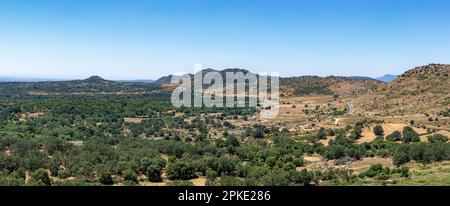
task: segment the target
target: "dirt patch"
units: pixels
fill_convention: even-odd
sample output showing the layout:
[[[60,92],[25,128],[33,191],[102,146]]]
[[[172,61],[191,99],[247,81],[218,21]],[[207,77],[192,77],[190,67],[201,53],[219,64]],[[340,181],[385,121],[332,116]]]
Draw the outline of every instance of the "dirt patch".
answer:
[[[124,118],[124,121],[130,123],[140,123],[145,120],[149,118]]]
[[[168,184],[165,182],[140,182],[139,185],[142,186],[165,186]]]
[[[306,161],[311,162],[319,162],[323,161],[323,157],[322,156],[318,154],[313,154],[315,155],[306,155],[302,158]]]
[[[208,180],[204,177],[201,177],[191,180],[194,186],[205,186],[206,184],[206,180]]]
[[[378,157],[374,157],[372,158],[363,158],[362,160],[353,162],[349,164],[346,168],[349,169],[356,171],[364,171],[368,169],[371,165],[380,164],[386,167],[394,167],[392,158],[384,158]]]
[[[31,119],[37,118],[45,114],[42,112],[34,112],[32,113],[25,113],[20,115],[19,120],[20,121],[25,121]]]
[[[330,141],[333,140],[337,139],[336,138],[335,136],[330,136],[325,139],[319,140],[319,143],[323,144],[324,146],[328,146]]]
[[[383,128],[384,132],[384,136],[386,136],[391,134],[395,131],[402,131],[404,127],[408,126],[409,125],[398,123],[386,123],[381,125]],[[362,137],[356,142],[361,143],[369,142],[373,141],[376,137],[374,133],[373,132],[373,128],[376,126],[371,124],[369,128],[363,128]],[[427,130],[422,128],[418,128],[412,127],[419,135],[422,135],[427,134]]]

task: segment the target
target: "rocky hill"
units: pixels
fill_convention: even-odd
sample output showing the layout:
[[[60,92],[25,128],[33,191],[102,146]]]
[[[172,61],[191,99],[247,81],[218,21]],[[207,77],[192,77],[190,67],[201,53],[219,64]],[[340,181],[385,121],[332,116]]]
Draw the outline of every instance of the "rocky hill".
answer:
[[[323,95],[337,95],[343,97],[348,97],[360,95],[365,93],[370,90],[374,89],[383,84],[382,82],[373,79],[367,78],[358,78],[344,77],[330,76],[326,77],[310,76],[303,76],[299,77],[282,78],[280,81],[281,87],[281,94],[286,97],[291,96],[300,96],[316,94]]]
[[[437,112],[450,106],[450,81],[449,77],[450,71],[450,65],[436,64],[431,64],[429,65],[415,68],[408,71],[401,75],[393,81],[387,84],[381,86],[371,91],[357,99],[357,106],[368,111],[375,111],[395,113],[414,113]]]

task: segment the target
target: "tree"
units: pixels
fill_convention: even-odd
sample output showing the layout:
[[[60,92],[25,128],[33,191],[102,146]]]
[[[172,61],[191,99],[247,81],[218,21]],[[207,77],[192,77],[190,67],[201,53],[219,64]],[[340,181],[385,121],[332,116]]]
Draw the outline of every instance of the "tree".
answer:
[[[59,169],[60,169],[61,160],[57,158],[52,158],[48,166],[51,174],[53,176],[57,176],[58,174]]]
[[[104,185],[110,185],[114,184],[114,182],[112,178],[112,174],[111,172],[106,170],[105,168],[104,170],[100,171],[99,174],[99,182]]]
[[[219,185],[222,186],[243,186],[243,185],[242,181],[234,177],[226,176],[222,177],[221,178],[219,181]]]
[[[218,177],[218,175],[216,171],[211,169],[210,167],[208,170],[207,168],[206,175],[206,176],[208,180],[213,180]]]
[[[327,135],[325,130],[322,126],[322,128],[320,128],[319,132],[317,134],[317,139],[325,139]]]
[[[135,171],[130,169],[126,169],[126,170],[122,172],[122,177],[123,177],[125,181],[137,183],[138,182],[137,179],[137,175]]]
[[[168,165],[167,171],[169,179],[174,180],[187,180],[195,178],[195,168],[192,162],[190,161],[188,162],[184,160],[179,160],[169,164]]]
[[[384,134],[384,130],[382,126],[380,125],[376,125],[373,130],[374,134],[377,136],[383,136]]]
[[[31,172],[30,178],[28,184],[38,186],[51,186],[51,181],[48,173],[47,170],[41,168],[32,173]]]
[[[158,165],[152,164],[147,168],[147,175],[149,179],[149,181],[154,182],[160,182],[162,180],[161,176],[161,172],[162,168]]]
[[[433,135],[428,137],[428,142],[430,143],[434,143],[438,142],[445,143],[448,141],[448,137],[445,136],[441,134],[435,134]]]
[[[355,128],[352,132],[351,134],[351,138],[357,140],[355,139],[359,139],[362,135],[362,128],[358,126],[359,127],[355,127]]]
[[[265,132],[265,128],[266,130],[265,126],[258,124],[256,124],[252,127],[254,127],[253,136],[255,138],[264,138]]]
[[[405,143],[418,142],[420,141],[419,134],[412,129],[411,127],[407,126],[403,128],[403,142]]]
[[[313,175],[305,169],[304,169],[300,171],[295,171],[291,177],[292,180],[291,181],[297,184],[307,186],[305,185],[309,185],[313,179]]]
[[[235,136],[232,136],[228,137],[225,141],[226,145],[229,146],[237,147],[241,145],[240,144],[238,140]]]
[[[334,136],[336,134],[335,130],[334,130],[330,128],[326,130],[327,136]]]
[[[386,136],[386,140],[389,141],[400,141],[402,139],[402,135],[400,131],[395,131],[391,134]]]
[[[408,145],[400,145],[395,151],[393,157],[393,164],[397,166],[402,165],[410,161],[409,154],[408,156],[409,149]]]

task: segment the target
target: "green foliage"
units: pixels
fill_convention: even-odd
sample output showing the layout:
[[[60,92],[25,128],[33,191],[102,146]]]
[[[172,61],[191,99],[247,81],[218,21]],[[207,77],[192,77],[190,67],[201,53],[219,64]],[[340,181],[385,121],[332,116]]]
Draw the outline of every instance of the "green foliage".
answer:
[[[132,183],[137,183],[137,175],[135,171],[130,169],[127,169],[122,172],[122,176],[124,180]]]
[[[386,136],[386,140],[389,141],[398,141],[402,140],[402,135],[400,131],[394,131],[393,133]]]
[[[431,143],[435,143],[439,142],[442,143],[446,143],[448,141],[448,137],[445,136],[441,134],[435,134],[428,137],[428,142]]]
[[[100,171],[98,175],[99,177],[99,182],[104,185],[110,185],[114,184],[114,182],[111,175],[113,174],[111,172],[106,170],[101,170],[103,171]]]
[[[350,137],[352,137],[350,138],[357,140],[355,139],[360,139],[362,134],[362,128],[358,126],[356,127],[355,127],[351,133]]]
[[[191,181],[181,180],[176,180],[171,182],[167,185],[170,186],[194,186],[192,182]]]
[[[403,132],[402,130],[403,138],[403,142],[405,143],[418,142],[420,141],[419,134],[416,132],[410,127],[404,127]]]
[[[192,179],[196,177],[195,172],[195,168],[192,161],[185,161],[179,160],[174,162],[173,162],[168,165],[167,171],[169,179],[174,180],[187,180]]]
[[[51,180],[47,171],[48,170],[43,169],[39,169],[31,173],[30,178],[28,182],[29,185],[38,186],[51,186]]]
[[[373,131],[376,136],[380,136],[384,135],[384,130],[382,126],[380,125],[376,125],[373,129]]]

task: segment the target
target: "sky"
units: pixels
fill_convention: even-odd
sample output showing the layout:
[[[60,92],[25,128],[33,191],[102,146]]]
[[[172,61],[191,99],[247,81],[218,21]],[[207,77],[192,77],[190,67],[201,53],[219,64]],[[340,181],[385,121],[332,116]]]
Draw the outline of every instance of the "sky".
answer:
[[[414,67],[434,63],[450,63],[450,1],[445,0],[252,0],[61,0],[0,0],[0,76],[63,78],[84,78],[95,74],[110,79],[156,79],[164,75],[181,72],[192,72],[194,64],[203,64],[205,68],[223,69],[228,68],[240,68],[258,72],[277,72],[282,76],[319,75],[364,76],[377,77],[387,74],[399,74]]]

